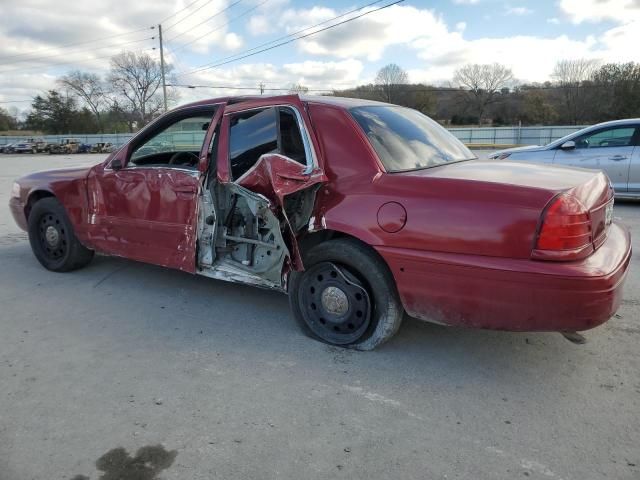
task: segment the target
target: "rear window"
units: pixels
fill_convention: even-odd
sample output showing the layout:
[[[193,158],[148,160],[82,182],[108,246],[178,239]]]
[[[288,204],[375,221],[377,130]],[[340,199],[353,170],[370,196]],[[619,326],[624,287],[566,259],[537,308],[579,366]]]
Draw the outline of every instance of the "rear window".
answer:
[[[363,130],[384,166],[388,172],[395,172],[419,169],[432,167],[448,163],[472,159],[477,157],[454,136],[436,122],[417,111],[403,107],[389,106],[365,106],[352,108],[350,112]]]

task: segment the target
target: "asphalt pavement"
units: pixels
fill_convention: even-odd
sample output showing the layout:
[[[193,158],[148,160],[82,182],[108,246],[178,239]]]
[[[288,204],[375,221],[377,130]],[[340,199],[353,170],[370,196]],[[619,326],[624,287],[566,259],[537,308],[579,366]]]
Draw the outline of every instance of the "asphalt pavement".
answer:
[[[100,255],[86,268],[66,275],[46,272],[32,256],[26,234],[15,225],[6,206],[14,177],[37,170],[99,162],[103,155],[0,155],[0,480],[53,479],[321,479],[640,479],[640,256],[632,259],[623,306],[611,321],[585,334],[589,342],[579,346],[554,333],[507,333],[441,327],[406,318],[398,336],[375,352],[356,352],[327,346],[304,337],[292,320],[285,295]],[[640,252],[640,203],[618,203],[613,215],[632,229],[635,252]]]

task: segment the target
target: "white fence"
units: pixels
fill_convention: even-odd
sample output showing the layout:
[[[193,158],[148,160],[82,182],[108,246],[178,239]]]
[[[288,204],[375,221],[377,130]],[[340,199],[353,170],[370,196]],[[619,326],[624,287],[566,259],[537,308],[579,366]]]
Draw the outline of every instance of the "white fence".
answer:
[[[448,128],[452,133],[465,144],[470,145],[488,144],[491,145],[544,145],[583,128],[585,126],[559,126],[537,127],[519,127],[494,127],[472,128]]]
[[[448,128],[452,133],[464,143],[471,145],[489,144],[494,145],[543,145],[583,128],[582,126],[550,126],[546,127],[493,127],[471,128]],[[77,138],[81,143],[94,144],[100,142],[109,142],[116,146],[120,146],[128,141],[132,134],[91,134],[87,135],[77,134],[67,135],[46,135],[42,137],[48,142],[57,143],[64,138]],[[0,136],[0,145],[20,142],[26,140],[28,136]]]

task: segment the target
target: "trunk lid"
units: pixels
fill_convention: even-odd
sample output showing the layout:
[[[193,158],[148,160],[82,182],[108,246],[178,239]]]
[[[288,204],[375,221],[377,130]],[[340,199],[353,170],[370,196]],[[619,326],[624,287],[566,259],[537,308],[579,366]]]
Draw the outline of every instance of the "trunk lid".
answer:
[[[604,241],[610,224],[613,201],[613,190],[607,175],[600,171],[584,169],[519,162],[486,160],[473,160],[448,164],[433,168],[411,171],[393,175],[400,175],[418,182],[418,178],[438,180],[454,180],[460,182],[456,187],[467,196],[471,196],[477,201],[489,199],[495,207],[497,198],[502,198],[501,204],[495,211],[499,211],[507,202],[514,208],[524,208],[537,211],[541,224],[546,209],[559,194],[573,195],[583,206],[590,216],[593,246],[595,251]]]

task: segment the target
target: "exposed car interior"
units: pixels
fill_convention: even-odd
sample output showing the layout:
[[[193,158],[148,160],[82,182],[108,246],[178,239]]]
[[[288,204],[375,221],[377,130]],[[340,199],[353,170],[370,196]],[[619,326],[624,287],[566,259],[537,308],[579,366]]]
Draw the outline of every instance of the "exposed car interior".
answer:
[[[165,167],[172,166],[183,168],[196,168],[199,160],[199,154],[211,120],[213,112],[209,114],[201,114],[184,118],[179,117],[167,126],[165,125],[154,132],[150,132],[149,136],[133,149],[128,165],[133,167],[148,166],[161,166]]]
[[[283,234],[285,225],[270,207],[269,200],[235,183],[222,185],[216,181],[216,157],[218,134],[212,140],[207,189],[200,204],[198,263],[204,274],[216,278],[223,276],[253,277],[255,283],[265,286],[275,286],[280,284],[283,264],[289,253]],[[270,107],[234,114],[230,119],[229,149],[230,171],[233,180],[237,180],[248,173],[264,154],[275,153],[285,156],[306,166],[306,155],[301,133],[295,113],[288,107]]]

